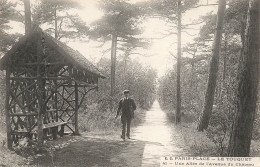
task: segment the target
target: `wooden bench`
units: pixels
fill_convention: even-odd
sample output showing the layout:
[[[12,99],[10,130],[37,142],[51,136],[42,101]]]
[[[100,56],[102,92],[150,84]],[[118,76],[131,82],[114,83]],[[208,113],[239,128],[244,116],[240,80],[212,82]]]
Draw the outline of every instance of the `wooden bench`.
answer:
[[[63,121],[60,120],[58,116],[58,111],[55,109],[51,109],[53,110],[47,110],[43,116],[43,129],[44,137],[47,138],[47,134],[51,134],[53,139],[57,139],[58,133],[61,138],[64,134],[64,129],[67,124],[67,122]],[[38,127],[36,122],[33,126],[28,129],[29,128],[22,127],[21,129],[12,131],[11,134],[12,134],[14,138],[20,136],[26,136],[30,138],[31,140],[33,137],[33,135],[37,136],[37,133]],[[12,114],[12,116],[37,116],[37,114],[24,114],[19,113],[15,114]],[[61,126],[60,131],[58,131],[58,127]],[[19,139],[14,139],[17,140]]]
[[[46,131],[50,130],[52,134],[53,139],[56,139],[58,134],[59,134],[61,138],[64,134],[64,128],[67,123],[68,122],[62,121],[59,119],[58,111],[55,109],[49,109],[51,110],[47,110],[44,115],[43,122],[44,120],[43,128],[45,136],[47,132]],[[58,127],[60,126],[61,127],[60,131],[58,131]]]
[[[67,123],[68,122],[59,121],[58,122],[54,122],[45,124],[43,124],[43,130],[46,131],[44,130],[49,130],[50,128],[52,135],[52,136],[54,140],[55,138],[56,140],[58,133],[61,138],[64,134],[64,128]],[[58,128],[60,125],[61,127],[60,131],[58,131]]]
[[[53,139],[57,139],[58,133],[60,137],[63,137],[64,135],[64,128],[67,123],[68,122],[59,121],[61,122],[56,122],[45,124],[43,124],[43,130],[46,138],[47,136],[47,134],[49,130],[51,131]],[[34,129],[33,127],[33,129],[28,131],[27,129],[23,129],[15,130],[11,133],[13,135],[26,136],[30,138],[32,138],[32,135],[37,135],[37,132],[38,128],[36,125]],[[58,131],[58,128],[60,125],[61,127],[60,131]]]

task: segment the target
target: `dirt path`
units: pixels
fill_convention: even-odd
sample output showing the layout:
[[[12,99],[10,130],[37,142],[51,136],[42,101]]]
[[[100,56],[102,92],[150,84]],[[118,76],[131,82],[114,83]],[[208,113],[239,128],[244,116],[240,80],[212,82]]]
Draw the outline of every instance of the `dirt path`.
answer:
[[[140,126],[134,129],[132,135],[132,140],[130,145],[125,149],[117,156],[111,159],[112,162],[117,162],[126,161],[127,166],[149,166],[147,167],[154,166],[160,166],[160,158],[163,156],[168,156],[187,155],[188,153],[183,142],[182,142],[180,137],[175,131],[174,127],[170,126],[167,120],[166,115],[161,109],[157,101],[156,101],[151,109],[146,113],[145,122]],[[134,143],[139,143],[137,145]]]
[[[185,146],[180,137],[175,131],[173,127],[168,124],[166,114],[161,110],[157,101],[156,101],[151,109],[146,112],[145,120],[143,124],[137,127],[132,129],[131,138],[125,141],[120,140],[119,135],[107,135],[84,133],[80,136],[74,137],[66,142],[65,146],[59,150],[55,151],[52,156],[43,157],[38,159],[37,165],[40,166],[112,166],[110,167],[123,166],[135,167],[144,166],[159,166],[161,157],[164,156],[188,155]]]

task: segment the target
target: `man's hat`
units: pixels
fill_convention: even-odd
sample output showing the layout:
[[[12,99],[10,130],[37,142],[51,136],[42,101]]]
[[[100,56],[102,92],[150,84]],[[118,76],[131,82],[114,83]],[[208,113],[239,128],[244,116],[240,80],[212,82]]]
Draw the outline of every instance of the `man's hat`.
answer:
[[[123,93],[126,94],[130,92],[129,90],[124,90]]]

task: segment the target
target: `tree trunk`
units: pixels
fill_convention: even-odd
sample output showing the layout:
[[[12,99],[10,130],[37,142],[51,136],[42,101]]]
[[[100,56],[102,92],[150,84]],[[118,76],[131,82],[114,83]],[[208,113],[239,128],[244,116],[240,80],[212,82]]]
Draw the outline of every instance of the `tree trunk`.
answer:
[[[205,98],[204,106],[201,118],[200,119],[198,127],[198,131],[202,131],[208,127],[209,121],[211,116],[214,99],[214,97],[216,86],[217,76],[218,72],[219,60],[219,56],[221,41],[223,25],[224,16],[226,5],[226,0],[219,0],[217,18],[216,28],[213,46],[212,53],[212,57],[210,65],[209,75],[207,88]]]
[[[25,35],[26,35],[30,34],[31,30],[31,13],[30,4],[30,0],[24,0],[24,4],[25,18]]]
[[[191,68],[190,74],[191,74],[190,90],[192,93],[194,80],[195,70],[195,57],[196,53],[193,53],[192,57]]]
[[[40,40],[38,38],[37,45],[37,62],[39,63],[37,66],[37,84],[38,98],[37,96],[38,102],[38,111],[37,124],[38,127],[37,132],[37,143],[39,148],[41,149],[43,145],[44,136],[43,133],[43,115],[46,110],[46,106],[44,100],[45,102],[45,82],[43,78],[41,76],[41,66],[40,66],[42,55],[42,48]]]
[[[223,72],[222,79],[222,83],[225,84],[226,74],[226,68],[227,64],[226,66],[227,62],[227,54],[228,40],[227,34],[225,34],[224,48],[223,61]]]
[[[256,111],[257,94],[258,90],[259,78],[259,47],[260,43],[259,39],[260,31],[259,33],[260,21],[260,11],[260,0],[250,0],[248,12],[247,17],[247,21],[243,51],[241,55],[240,63],[240,67],[238,77],[238,86],[236,106],[236,115],[234,121],[228,149],[228,156],[232,156],[239,157],[249,156],[253,125],[254,120]]]
[[[112,34],[112,39],[111,54],[111,97],[113,97],[115,93],[115,75],[116,61],[116,57],[117,41],[117,36],[114,34]]]
[[[54,12],[54,16],[55,30],[55,39],[58,39],[58,26],[57,23],[58,25],[57,21],[58,23],[57,18],[57,10],[55,5]]]
[[[182,15],[181,10],[181,0],[179,0],[178,3],[178,36],[177,53],[177,95],[176,97],[177,101],[176,106],[177,104],[176,109],[175,124],[178,124],[181,120],[181,91],[180,78],[181,62],[181,19]]]
[[[124,57],[124,67],[123,80],[124,78],[123,84],[124,88],[125,88],[130,89],[128,88],[127,88],[127,84],[128,80],[127,79],[127,60],[129,55],[127,53]]]
[[[227,66],[226,68],[227,64],[227,52],[228,40],[227,33],[225,33],[224,36],[224,52],[222,53],[223,59],[223,70],[222,79],[219,85],[220,85],[219,88],[219,92],[217,98],[218,104],[221,105],[223,104],[223,100],[222,97],[224,92],[226,88],[226,75],[227,71],[226,73]]]
[[[10,70],[9,67],[6,71],[6,93],[5,106],[5,110],[6,124],[7,140],[7,145],[8,149],[11,149],[12,147],[11,129],[10,113],[9,109],[10,109],[9,103],[10,99],[10,93],[11,89],[10,84]]]

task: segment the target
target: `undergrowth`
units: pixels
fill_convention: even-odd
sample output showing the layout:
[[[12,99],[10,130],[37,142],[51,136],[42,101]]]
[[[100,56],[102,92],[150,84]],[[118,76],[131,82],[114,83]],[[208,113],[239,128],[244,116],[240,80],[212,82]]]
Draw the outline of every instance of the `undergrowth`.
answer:
[[[121,121],[120,116],[116,119],[115,120],[116,111],[111,112],[109,109],[106,109],[100,110],[98,104],[94,103],[95,104],[88,105],[87,108],[79,113],[79,129],[82,131],[116,131],[120,130],[121,126]],[[135,111],[134,110],[135,116],[133,120],[132,119],[131,127],[134,127],[142,123],[144,115],[146,110],[139,108]]]
[[[196,115],[188,114],[183,114],[181,123],[177,126],[175,126],[176,130],[181,134],[183,139],[190,150],[191,154],[194,156],[208,156],[212,157],[223,156],[227,156],[227,153],[230,131],[227,127],[226,123],[231,123],[226,120],[222,118],[222,121],[215,122],[217,117],[213,113],[211,123],[208,128],[208,129],[203,132],[197,132],[198,121],[198,117]],[[256,133],[251,141],[250,156],[256,157],[260,157],[260,142],[259,137],[256,137]],[[173,111],[166,110],[166,112],[169,122],[174,123],[175,119],[175,115]],[[257,126],[255,124],[255,130],[257,130]]]
[[[174,126],[179,133],[183,139],[183,140],[188,147],[192,156],[219,156],[218,149],[216,149],[216,145],[208,138],[208,136],[207,132],[198,132],[196,128],[197,126],[197,121],[196,123],[197,118],[194,116],[186,114],[182,114],[182,118],[181,122],[178,126]],[[173,124],[174,124],[175,120],[175,115],[173,111],[165,111],[169,121]]]
[[[216,149],[216,145],[207,137],[207,132],[198,132],[196,128],[197,127],[196,123],[182,123],[181,125],[176,127],[176,128],[180,133],[182,135],[183,139],[188,147],[189,147],[193,156],[219,156],[218,149]]]

